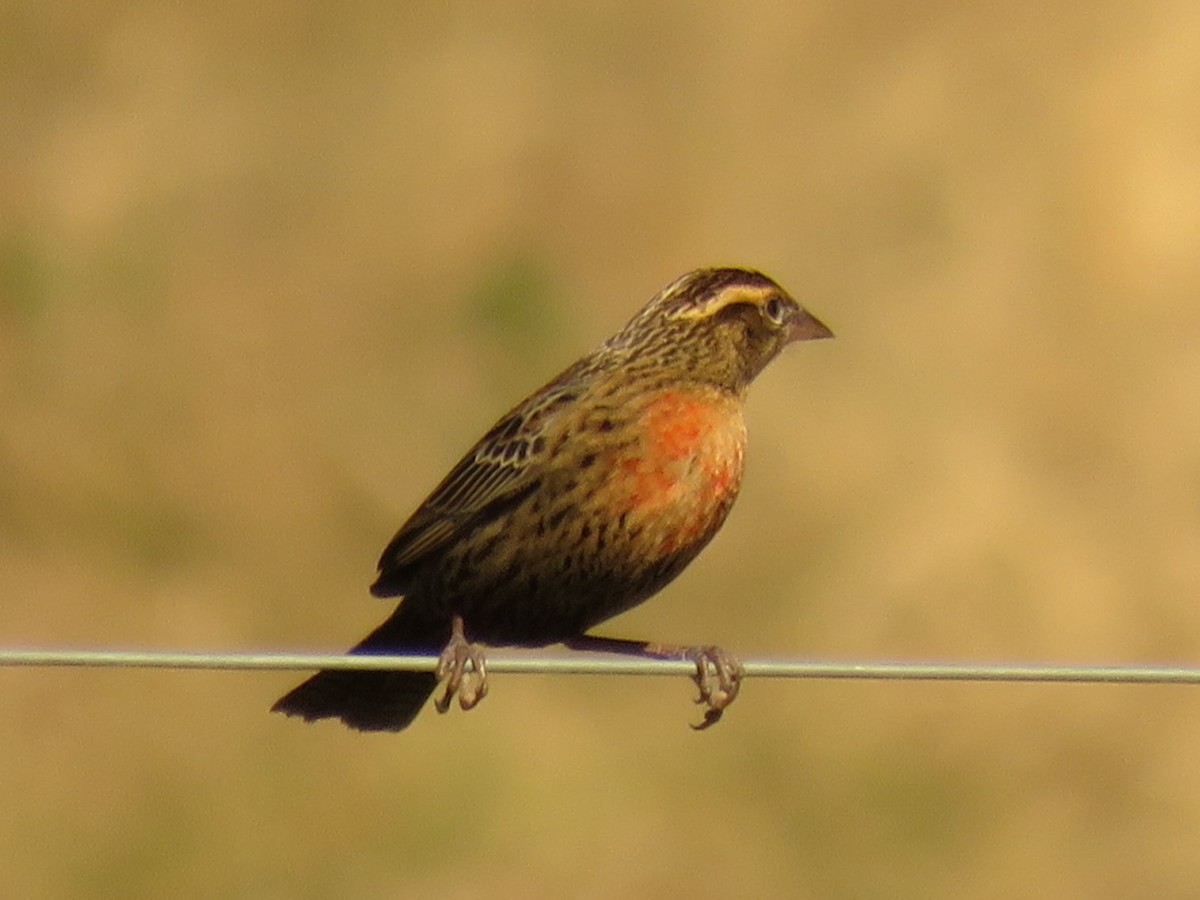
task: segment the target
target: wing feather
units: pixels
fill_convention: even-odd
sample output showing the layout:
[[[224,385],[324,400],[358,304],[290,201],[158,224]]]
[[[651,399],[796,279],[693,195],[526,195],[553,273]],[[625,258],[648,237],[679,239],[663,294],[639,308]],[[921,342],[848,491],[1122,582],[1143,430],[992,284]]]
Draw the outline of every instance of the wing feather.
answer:
[[[543,391],[502,418],[458,463],[400,529],[385,550],[379,562],[379,577],[371,590],[379,596],[391,596],[402,592],[413,566],[450,543],[463,533],[490,519],[488,511],[502,512],[513,499],[536,488],[540,464],[550,452],[545,434],[553,418],[578,397],[580,391],[568,384],[560,384]]]

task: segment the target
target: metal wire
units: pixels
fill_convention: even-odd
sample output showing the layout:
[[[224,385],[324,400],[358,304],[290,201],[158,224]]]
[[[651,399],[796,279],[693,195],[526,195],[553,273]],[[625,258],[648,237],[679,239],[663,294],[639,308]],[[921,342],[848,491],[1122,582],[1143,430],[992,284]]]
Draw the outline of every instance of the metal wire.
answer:
[[[1139,665],[988,664],[973,663],[814,661],[743,659],[746,677],[766,678],[994,682],[1170,684],[1200,684],[1200,667]],[[0,668],[33,667],[137,668],[191,670],[298,670],[335,669],[432,671],[438,662],[436,656],[358,656],[335,654],[225,653],[16,649],[0,649]],[[695,672],[695,664],[689,661],[575,654],[555,656],[499,656],[487,658],[489,672],[507,674],[601,675],[689,675]]]

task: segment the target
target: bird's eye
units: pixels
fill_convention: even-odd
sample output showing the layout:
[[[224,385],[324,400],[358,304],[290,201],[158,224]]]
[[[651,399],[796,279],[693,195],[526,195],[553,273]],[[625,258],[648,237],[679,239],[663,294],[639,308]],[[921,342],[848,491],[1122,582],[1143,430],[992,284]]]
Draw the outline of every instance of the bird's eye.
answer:
[[[784,301],[778,297],[771,297],[764,305],[763,309],[768,319],[776,325],[782,324],[787,313],[787,307]]]

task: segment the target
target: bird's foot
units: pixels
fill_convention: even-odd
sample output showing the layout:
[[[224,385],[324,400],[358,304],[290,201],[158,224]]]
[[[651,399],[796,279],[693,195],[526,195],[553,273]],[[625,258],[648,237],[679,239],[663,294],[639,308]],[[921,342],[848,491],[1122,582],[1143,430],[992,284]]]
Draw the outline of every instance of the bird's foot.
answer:
[[[461,616],[454,616],[451,637],[440,656],[436,672],[439,681],[446,680],[446,686],[442,696],[435,701],[435,707],[439,713],[445,713],[450,707],[456,694],[461,709],[468,710],[474,707],[486,696],[488,689],[486,662],[482,647],[467,640]]]
[[[744,672],[743,666],[738,659],[717,646],[688,647],[683,654],[685,658],[694,662],[697,668],[693,678],[699,690],[699,695],[695,702],[706,706],[703,722],[691,727],[696,730],[703,730],[717,723],[721,718],[725,709],[736,699]]]
[[[725,709],[736,699],[744,673],[742,663],[718,646],[684,646],[584,634],[564,641],[565,646],[576,650],[625,654],[656,659],[688,660],[695,664],[696,671],[692,678],[699,690],[698,704],[706,705],[703,722],[691,727],[697,730],[706,729],[720,720]]]

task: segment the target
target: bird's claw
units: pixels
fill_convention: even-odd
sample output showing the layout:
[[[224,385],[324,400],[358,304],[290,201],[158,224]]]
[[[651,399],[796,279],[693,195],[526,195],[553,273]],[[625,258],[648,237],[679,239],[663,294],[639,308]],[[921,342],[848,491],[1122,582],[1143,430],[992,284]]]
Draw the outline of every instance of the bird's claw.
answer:
[[[696,663],[696,672],[693,678],[700,692],[695,702],[706,706],[703,722],[691,727],[695,730],[703,730],[717,723],[721,718],[725,709],[736,699],[744,672],[743,666],[738,659],[716,646],[704,646],[687,649],[684,657]]]
[[[462,634],[456,632],[441,654],[436,671],[437,680],[446,680],[445,692],[435,702],[435,707],[439,713],[445,713],[450,707],[456,694],[461,710],[470,710],[486,696],[488,687],[485,655],[479,645],[468,642]]]

